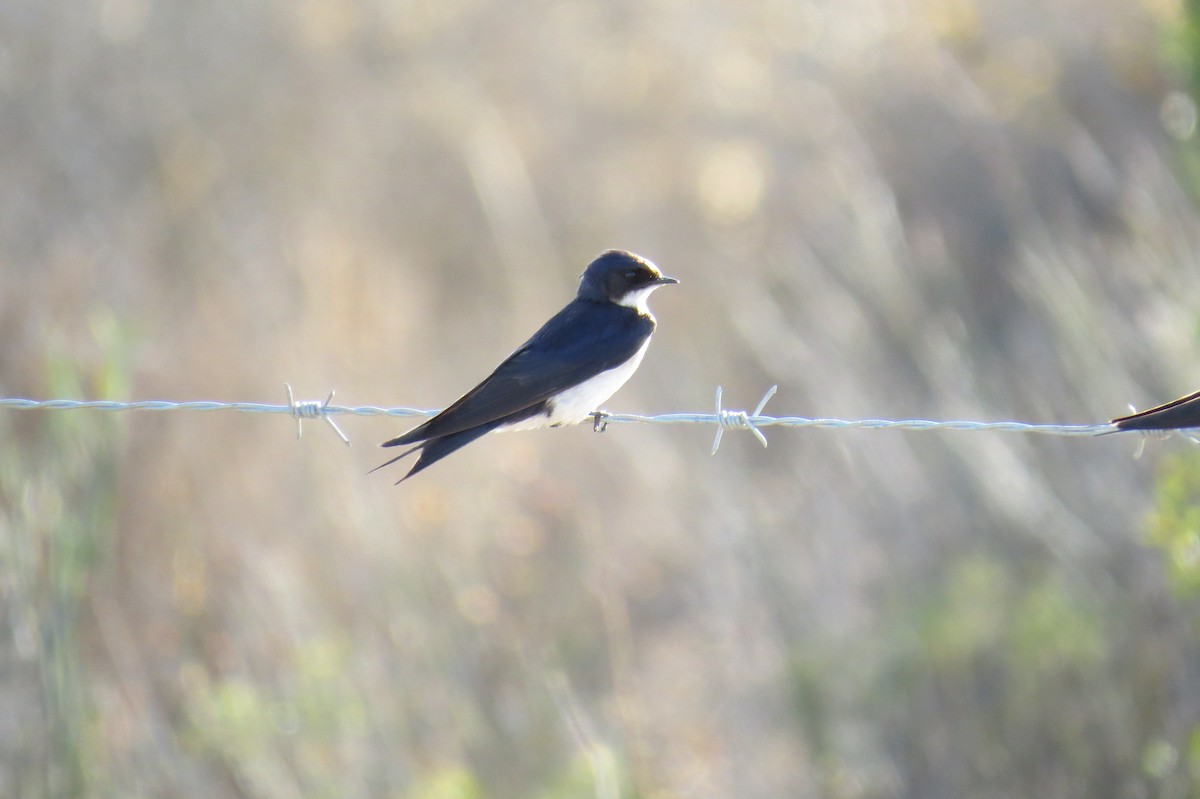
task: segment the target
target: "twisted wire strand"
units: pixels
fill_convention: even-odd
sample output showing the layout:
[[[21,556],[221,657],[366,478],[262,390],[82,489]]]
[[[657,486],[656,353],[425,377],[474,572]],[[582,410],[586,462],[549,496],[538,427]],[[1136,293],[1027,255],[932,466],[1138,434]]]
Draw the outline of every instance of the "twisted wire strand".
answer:
[[[715,413],[672,413],[653,415],[611,413],[599,410],[594,414],[597,430],[611,424],[692,424],[715,425],[717,429],[712,450],[716,454],[725,430],[749,430],[765,448],[767,440],[761,429],[767,427],[926,431],[941,430],[971,432],[991,431],[1062,436],[1094,436],[1118,431],[1113,424],[1037,424],[1012,421],[987,422],[966,420],[939,421],[916,419],[907,420],[814,418],[795,416],[766,416],[761,411],[778,388],[774,385],[762,398],[753,412],[725,409],[722,405],[722,388],[717,388]],[[323,401],[295,400],[290,386],[286,386],[289,403],[281,405],[246,402],[141,400],[129,402],[94,400],[0,398],[0,408],[52,410],[149,411],[229,411],[255,413],[286,414],[296,419],[298,439],[302,433],[301,424],[304,419],[324,419],[346,444],[351,443],[331,417],[338,415],[407,417],[431,417],[439,411],[405,407],[348,406],[332,405],[333,392]]]
[[[900,420],[864,419],[852,420],[787,416],[779,417],[746,414],[746,426],[752,428],[772,427],[840,429],[892,429],[926,431],[931,430],[1016,432],[1062,436],[1091,436],[1114,432],[1139,432],[1135,431],[1118,431],[1116,427],[1108,423],[1082,425],[1040,424],[1011,421],[989,422],[962,420],[937,421],[916,419]],[[722,424],[721,419],[712,414],[671,413],[651,416],[631,414],[607,414],[602,421],[609,423],[711,424]]]

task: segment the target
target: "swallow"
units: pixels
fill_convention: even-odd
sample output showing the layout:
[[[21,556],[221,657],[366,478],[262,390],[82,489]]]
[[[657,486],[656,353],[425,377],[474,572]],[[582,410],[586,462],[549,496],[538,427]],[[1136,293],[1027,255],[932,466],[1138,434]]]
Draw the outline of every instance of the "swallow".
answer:
[[[1200,428],[1200,392],[1196,392],[1165,404],[1137,413],[1113,419],[1111,423],[1121,430],[1169,430],[1193,428]]]
[[[630,378],[642,361],[657,322],[646,304],[652,291],[679,281],[663,275],[651,261],[629,252],[611,249],[598,255],[583,271],[575,298],[502,362],[488,377],[444,410],[408,432],[382,443],[381,447],[414,446],[375,468],[383,468],[413,453],[421,453],[412,468],[397,484],[415,475],[469,443],[492,431],[535,429],[575,424],[589,417]]]

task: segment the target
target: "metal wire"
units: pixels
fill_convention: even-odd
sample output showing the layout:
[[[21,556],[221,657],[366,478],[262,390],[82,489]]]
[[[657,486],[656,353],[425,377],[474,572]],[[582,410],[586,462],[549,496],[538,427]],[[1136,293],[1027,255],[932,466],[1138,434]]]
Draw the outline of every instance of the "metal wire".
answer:
[[[795,416],[764,416],[761,411],[778,388],[774,386],[765,393],[753,412],[725,409],[722,405],[722,389],[717,387],[715,413],[672,413],[657,415],[619,414],[598,411],[594,414],[597,430],[611,424],[690,424],[715,425],[717,429],[711,452],[717,453],[725,430],[749,430],[765,448],[767,440],[761,429],[767,427],[927,431],[938,430],[973,432],[991,431],[1062,436],[1092,436],[1120,431],[1110,423],[1083,425],[1035,424],[1012,421],[987,422],[960,420],[955,421],[810,418]],[[408,417],[431,417],[439,411],[402,407],[387,408],[375,406],[346,407],[332,404],[333,392],[323,401],[295,401],[291,386],[287,386],[288,403],[283,405],[243,402],[146,400],[129,402],[105,400],[36,400],[16,398],[0,398],[0,408],[52,410],[149,411],[230,411],[256,413],[286,414],[296,419],[298,439],[302,433],[302,419],[324,419],[347,446],[350,441],[331,418],[337,415]]]

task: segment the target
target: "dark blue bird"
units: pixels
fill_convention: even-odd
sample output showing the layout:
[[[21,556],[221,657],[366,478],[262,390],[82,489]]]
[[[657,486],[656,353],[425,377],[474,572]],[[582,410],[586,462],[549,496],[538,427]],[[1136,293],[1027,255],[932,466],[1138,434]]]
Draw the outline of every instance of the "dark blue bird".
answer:
[[[1147,410],[1111,420],[1118,429],[1127,430],[1161,431],[1180,429],[1200,428],[1200,391]]]
[[[652,262],[628,252],[612,249],[599,255],[584,271],[576,297],[504,361],[485,380],[440,413],[406,433],[383,443],[384,447],[416,445],[376,468],[381,468],[417,451],[421,455],[400,483],[481,436],[495,430],[521,430],[575,424],[588,417],[632,376],[642,359],[656,324],[646,304],[653,290],[679,281],[663,275]]]

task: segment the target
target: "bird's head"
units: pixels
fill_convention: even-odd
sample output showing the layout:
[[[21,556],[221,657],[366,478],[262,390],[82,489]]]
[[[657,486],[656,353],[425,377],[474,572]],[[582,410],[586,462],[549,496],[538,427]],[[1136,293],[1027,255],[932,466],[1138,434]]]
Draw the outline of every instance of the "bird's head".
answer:
[[[589,264],[582,275],[578,294],[579,298],[602,302],[611,302],[633,308],[642,313],[648,313],[646,303],[650,294],[660,286],[679,283],[677,279],[664,276],[651,261],[629,252],[620,250],[610,250],[602,253]]]

